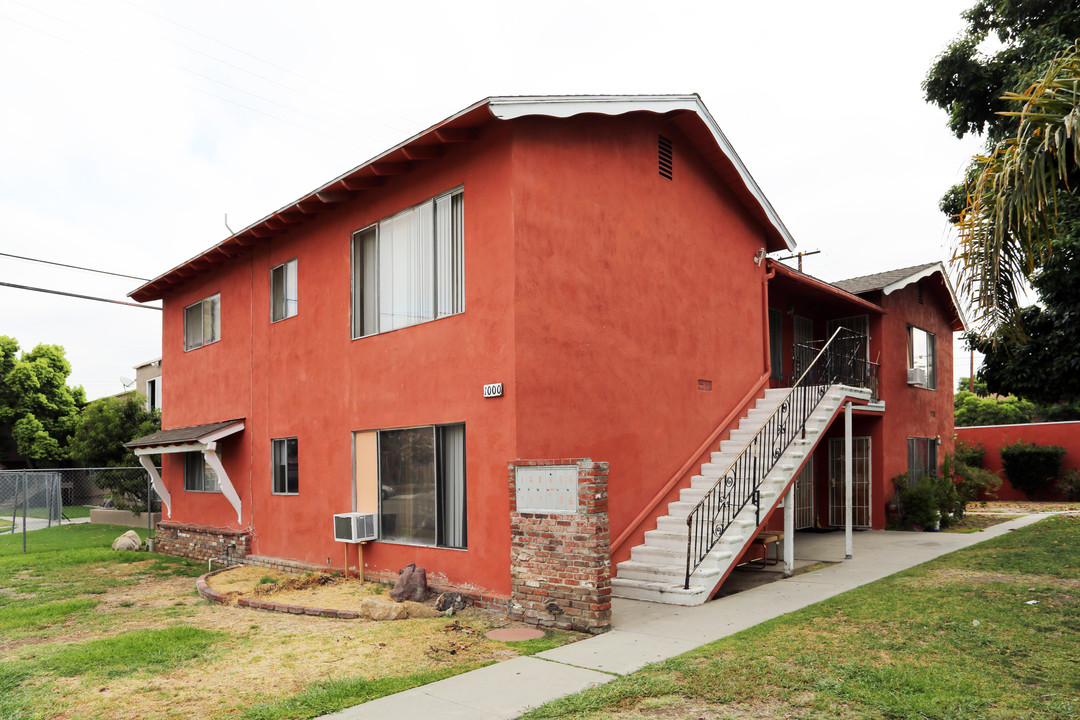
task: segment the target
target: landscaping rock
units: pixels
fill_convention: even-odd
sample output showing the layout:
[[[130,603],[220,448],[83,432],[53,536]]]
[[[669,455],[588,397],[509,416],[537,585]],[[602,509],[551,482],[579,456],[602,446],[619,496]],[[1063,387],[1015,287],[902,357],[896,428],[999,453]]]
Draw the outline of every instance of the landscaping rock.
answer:
[[[457,611],[464,609],[467,604],[467,600],[462,594],[455,592],[444,592],[437,597],[435,605],[436,610],[441,613],[452,614]]]
[[[403,601],[400,606],[405,608],[409,618],[424,618],[437,617],[443,614],[431,606],[410,601]]]
[[[129,550],[136,551],[140,549],[142,544],[141,539],[135,531],[131,530],[126,532],[115,540],[111,546],[113,550]]]
[[[408,618],[408,611],[405,605],[387,602],[376,598],[369,597],[364,599],[361,604],[361,615],[376,621],[399,620]]]
[[[417,567],[413,562],[408,565],[399,572],[399,577],[390,593],[390,597],[397,602],[408,600],[421,603],[427,599],[429,591],[426,579],[426,569]]]

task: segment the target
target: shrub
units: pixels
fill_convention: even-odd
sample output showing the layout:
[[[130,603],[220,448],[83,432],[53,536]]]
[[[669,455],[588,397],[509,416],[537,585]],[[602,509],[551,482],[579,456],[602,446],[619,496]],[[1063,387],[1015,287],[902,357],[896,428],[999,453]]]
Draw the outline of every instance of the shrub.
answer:
[[[1067,501],[1080,501],[1080,469],[1072,469],[1063,474],[1059,479],[1055,487]]]
[[[900,527],[920,526],[931,527],[938,525],[948,527],[961,518],[966,503],[959,494],[957,484],[952,478],[933,475],[923,477],[913,484],[908,483],[906,473],[893,479],[900,511]]]
[[[984,445],[980,442],[971,442],[960,440],[956,440],[955,461],[959,464],[974,468],[983,468],[983,459],[986,452]]]
[[[1061,462],[1066,450],[1059,446],[1045,446],[1020,441],[1002,447],[1000,451],[1004,470],[1007,478],[1012,486],[1030,497],[1051,486],[1061,473]]]
[[[901,484],[901,478],[893,479],[897,484],[902,526],[908,526],[915,525],[925,527],[931,527],[937,524],[940,519],[937,494],[934,485],[930,477],[923,477],[913,485]],[[907,476],[901,476],[905,482]]]

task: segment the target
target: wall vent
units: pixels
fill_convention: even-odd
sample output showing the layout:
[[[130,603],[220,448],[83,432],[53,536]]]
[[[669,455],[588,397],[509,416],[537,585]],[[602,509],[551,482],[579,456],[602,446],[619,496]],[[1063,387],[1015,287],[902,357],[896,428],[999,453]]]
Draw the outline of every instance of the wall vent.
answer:
[[[672,141],[661,135],[658,138],[658,147],[659,175],[669,180],[672,180],[673,160],[673,154]]]
[[[917,287],[917,299],[919,304],[924,304],[924,289],[921,283]]]

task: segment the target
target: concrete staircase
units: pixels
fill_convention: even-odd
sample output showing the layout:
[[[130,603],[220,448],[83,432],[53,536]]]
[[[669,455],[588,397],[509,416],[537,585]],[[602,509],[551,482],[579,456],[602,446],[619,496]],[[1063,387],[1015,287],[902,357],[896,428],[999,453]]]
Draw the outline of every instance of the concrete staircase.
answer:
[[[708,600],[758,531],[754,506],[749,502],[691,576],[689,589],[684,589],[688,532],[686,520],[691,511],[736,459],[745,446],[759,431],[788,393],[790,389],[769,389],[741,421],[739,425],[711,456],[711,461],[702,465],[700,474],[692,477],[690,487],[681,489],[679,499],[668,504],[668,514],[658,518],[656,529],[645,532],[645,543],[632,548],[630,560],[619,563],[612,584],[612,596],[681,605],[700,605]],[[869,400],[870,391],[835,385],[830,387],[807,420],[805,439],[794,439],[761,485],[761,519],[778,505],[804,459],[813,452],[823,432],[848,395]]]

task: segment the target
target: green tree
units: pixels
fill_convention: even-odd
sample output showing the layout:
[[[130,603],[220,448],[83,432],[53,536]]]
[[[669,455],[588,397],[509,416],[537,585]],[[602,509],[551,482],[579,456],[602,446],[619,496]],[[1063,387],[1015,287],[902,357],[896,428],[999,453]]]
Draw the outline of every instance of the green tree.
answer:
[[[71,387],[66,384],[72,369],[61,346],[41,344],[29,352],[19,353],[18,343],[10,337],[0,337],[0,417],[0,423],[13,440],[16,451],[34,465],[61,463],[68,455],[68,441],[74,430],[78,411],[86,402],[85,393],[81,387]]]
[[[1080,237],[1072,218],[1080,218],[1080,200],[1070,192],[1056,193],[1059,183],[1065,181],[1076,160],[1057,152],[1069,128],[1053,119],[1069,118],[1062,110],[1068,103],[1069,76],[1076,78],[1074,65],[1058,56],[1080,38],[1080,2],[1053,0],[980,0],[962,16],[968,21],[965,31],[936,59],[923,85],[926,99],[949,113],[949,127],[959,137],[971,134],[986,136],[987,156],[974,158],[965,184],[948,190],[940,205],[959,225],[960,239],[955,259],[960,268],[960,290],[972,301],[980,331],[995,343],[1002,328],[1020,338],[1017,298],[1024,283],[1052,256],[1050,242],[1054,236]],[[1028,87],[1027,93],[1011,92]]]
[[[1051,241],[1052,253],[1042,269],[1031,277],[1031,284],[1039,294],[1042,304],[1023,308],[1018,312],[1024,333],[1017,335],[1003,335],[996,340],[988,335],[970,334],[969,339],[985,357],[977,376],[990,393],[1019,395],[1048,407],[1040,415],[1060,416],[1067,411],[1067,404],[1080,401],[1080,286],[1073,272],[1080,269],[1080,240],[1076,235],[1060,235]]]
[[[139,393],[131,393],[123,396],[102,398],[89,403],[78,416],[75,431],[70,443],[70,457],[85,467],[133,467],[139,464],[134,452],[123,446],[126,442],[160,430],[160,412],[146,409],[146,398]]]
[[[980,377],[976,376],[974,384],[974,394],[980,398],[990,395],[985,380],[981,379]],[[971,392],[971,379],[968,377],[962,377],[958,380],[956,392],[965,391]]]
[[[991,397],[981,398],[967,391],[960,391],[954,395],[954,423],[956,427],[964,427],[1031,423],[1036,419],[1037,407],[1031,402],[1012,395],[1001,399]]]

